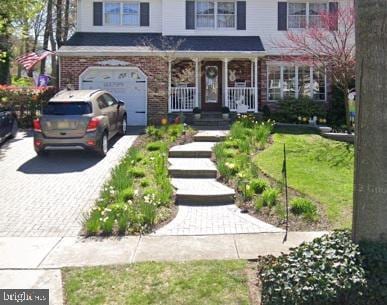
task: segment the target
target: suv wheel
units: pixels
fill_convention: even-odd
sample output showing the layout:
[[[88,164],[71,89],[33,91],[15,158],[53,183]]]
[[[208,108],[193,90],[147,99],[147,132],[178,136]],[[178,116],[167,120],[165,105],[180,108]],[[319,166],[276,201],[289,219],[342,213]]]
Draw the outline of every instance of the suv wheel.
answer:
[[[105,157],[108,151],[108,135],[105,131],[101,138],[99,147],[98,152],[98,153],[101,157]]]
[[[119,133],[122,136],[126,134],[127,130],[127,119],[126,115],[124,115],[122,120],[121,127]]]

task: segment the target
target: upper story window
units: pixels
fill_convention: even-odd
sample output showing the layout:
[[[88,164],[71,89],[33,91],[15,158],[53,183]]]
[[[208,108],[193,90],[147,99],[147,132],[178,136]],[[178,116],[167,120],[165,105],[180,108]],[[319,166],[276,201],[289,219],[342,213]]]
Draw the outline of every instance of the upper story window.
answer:
[[[328,3],[310,3],[292,2],[288,2],[288,28],[294,28],[292,29],[302,28],[313,27],[311,26],[318,27],[322,27],[321,15],[328,12]]]
[[[197,0],[196,3],[196,24],[197,28],[235,28],[235,20],[236,16],[235,11],[235,1],[224,1],[202,0]]]
[[[138,2],[127,2],[123,3],[113,2],[104,2],[104,25],[120,25],[139,26],[139,12],[140,10]]]

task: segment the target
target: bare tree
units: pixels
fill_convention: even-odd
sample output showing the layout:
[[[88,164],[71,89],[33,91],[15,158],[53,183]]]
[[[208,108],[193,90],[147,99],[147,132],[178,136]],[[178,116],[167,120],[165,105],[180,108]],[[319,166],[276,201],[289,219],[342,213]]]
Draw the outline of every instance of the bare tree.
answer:
[[[346,112],[346,119],[347,129],[351,126],[349,110],[348,95],[350,85],[353,81],[355,77],[355,20],[353,8],[340,9],[335,13],[324,13],[320,15],[320,23],[301,31],[296,31],[290,30],[285,33],[286,38],[272,43],[287,53],[282,56],[286,59],[311,65],[316,69],[324,73],[327,72],[332,79],[333,83],[344,95],[344,101]]]

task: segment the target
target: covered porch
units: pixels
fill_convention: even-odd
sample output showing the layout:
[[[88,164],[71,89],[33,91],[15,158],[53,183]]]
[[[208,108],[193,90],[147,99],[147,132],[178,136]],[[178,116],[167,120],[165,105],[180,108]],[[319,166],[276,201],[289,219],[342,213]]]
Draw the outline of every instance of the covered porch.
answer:
[[[168,109],[169,113],[178,112],[192,112],[194,108],[199,108],[203,111],[210,112],[221,112],[223,107],[227,107],[232,112],[244,113],[249,112],[258,112],[258,56],[253,57],[225,57],[221,58],[201,57],[186,57],[169,60],[168,67]]]

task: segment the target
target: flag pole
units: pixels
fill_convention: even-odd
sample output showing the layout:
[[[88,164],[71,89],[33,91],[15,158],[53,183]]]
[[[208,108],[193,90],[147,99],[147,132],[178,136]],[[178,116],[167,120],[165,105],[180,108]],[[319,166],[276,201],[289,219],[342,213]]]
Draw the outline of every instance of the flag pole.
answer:
[[[288,196],[288,192],[287,173],[287,168],[286,149],[286,145],[284,142],[283,152],[284,156],[283,163],[283,167],[282,171],[284,184],[285,188],[285,198],[286,218],[286,228],[285,235],[283,241],[283,243],[287,241],[289,226],[289,215]]]

